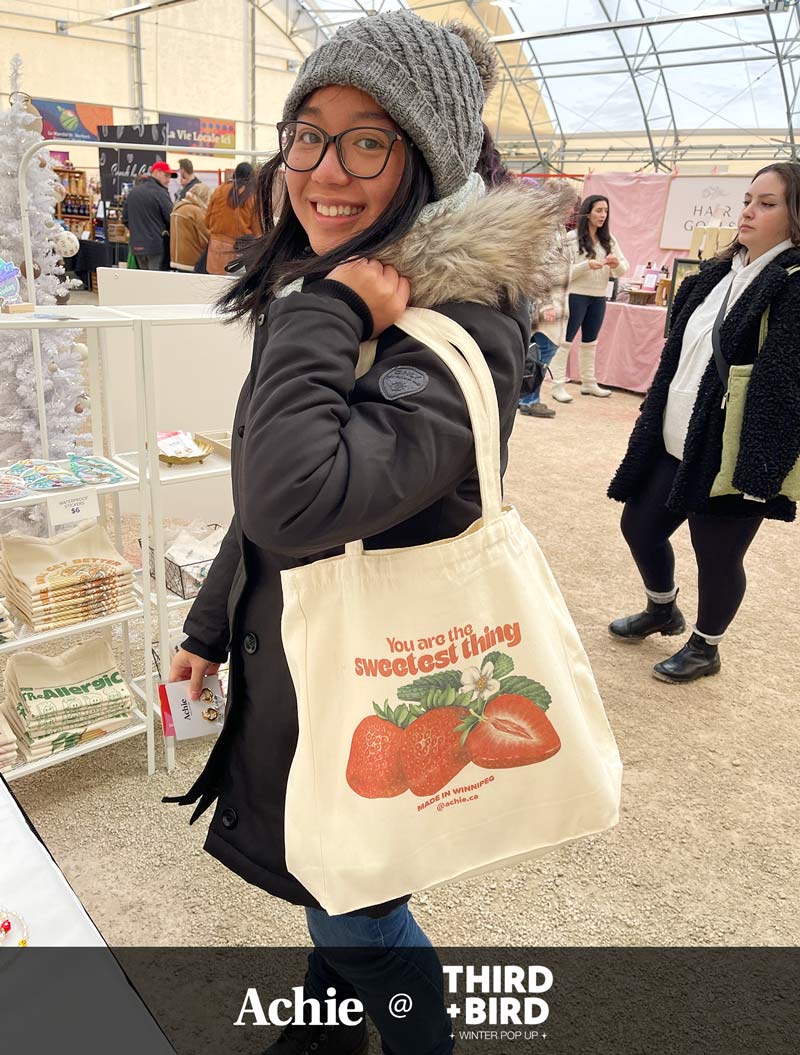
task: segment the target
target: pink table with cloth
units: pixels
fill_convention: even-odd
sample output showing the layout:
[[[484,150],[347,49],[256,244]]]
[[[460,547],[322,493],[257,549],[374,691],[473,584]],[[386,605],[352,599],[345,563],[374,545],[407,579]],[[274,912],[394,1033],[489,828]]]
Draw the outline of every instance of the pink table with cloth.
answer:
[[[649,305],[642,306],[609,301],[598,341],[596,359],[596,379],[602,384],[643,393],[649,388],[659,362],[664,343],[665,309]],[[570,380],[578,380],[578,350],[579,338],[576,338],[569,358],[567,375]]]

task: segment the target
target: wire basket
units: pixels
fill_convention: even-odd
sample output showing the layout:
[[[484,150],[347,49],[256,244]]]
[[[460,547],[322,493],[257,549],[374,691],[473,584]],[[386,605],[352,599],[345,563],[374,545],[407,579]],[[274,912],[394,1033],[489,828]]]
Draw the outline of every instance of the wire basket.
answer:
[[[192,598],[198,594],[213,560],[207,560],[180,565],[165,555],[164,562],[166,587],[169,591],[184,600]],[[155,555],[153,547],[149,547],[149,570],[151,578],[155,578]],[[138,540],[141,548],[141,539]]]

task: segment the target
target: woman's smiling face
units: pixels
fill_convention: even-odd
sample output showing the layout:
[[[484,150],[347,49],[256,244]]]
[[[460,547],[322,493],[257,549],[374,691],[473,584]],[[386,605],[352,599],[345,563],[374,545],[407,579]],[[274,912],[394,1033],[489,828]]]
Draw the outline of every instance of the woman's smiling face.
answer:
[[[307,235],[312,249],[318,256],[332,251],[375,223],[394,198],[403,176],[406,150],[404,143],[396,141],[392,147],[385,167],[379,176],[366,180],[352,176],[341,166],[334,144],[329,144],[319,165],[311,171],[299,172],[286,168],[286,184],[292,208]],[[397,133],[398,127],[370,95],[349,86],[329,86],[314,91],[305,101],[295,119],[309,122],[332,136],[352,128],[369,127]]]

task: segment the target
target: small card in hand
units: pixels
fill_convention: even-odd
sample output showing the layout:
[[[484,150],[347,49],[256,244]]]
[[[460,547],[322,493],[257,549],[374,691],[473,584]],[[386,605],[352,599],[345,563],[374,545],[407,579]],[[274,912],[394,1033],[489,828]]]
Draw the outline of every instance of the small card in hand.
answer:
[[[212,735],[218,735],[222,728],[225,708],[225,702],[218,675],[211,675],[204,678],[199,700],[189,700],[189,681],[163,683],[159,685],[159,696],[161,704],[162,722],[165,736],[173,736],[178,740],[195,738]]]

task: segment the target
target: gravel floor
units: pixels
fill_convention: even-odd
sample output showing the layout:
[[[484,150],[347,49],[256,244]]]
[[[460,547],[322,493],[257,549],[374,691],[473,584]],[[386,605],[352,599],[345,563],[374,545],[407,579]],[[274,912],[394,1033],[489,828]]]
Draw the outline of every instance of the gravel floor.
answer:
[[[434,942],[443,945],[797,945],[800,941],[795,881],[800,868],[797,781],[797,526],[766,525],[752,548],[748,569],[751,589],[724,646],[722,675],[688,687],[667,686],[649,677],[650,666],[675,648],[661,639],[628,648],[611,640],[604,629],[610,618],[640,608],[642,592],[618,529],[619,508],[603,496],[637,413],[640,398],[619,391],[606,401],[579,397],[550,420],[519,418],[505,488],[546,552],[586,644],[626,766],[622,821],[613,832],[568,848],[546,858],[415,897],[414,912]],[[177,772],[146,777],[143,738],[138,738],[16,782],[14,789],[107,941],[120,945],[291,945],[305,942],[303,913],[248,886],[202,852],[204,821],[189,829],[187,811],[161,806],[160,796],[189,786],[209,748],[205,742],[180,747]],[[683,608],[693,618],[696,592],[691,551],[685,529],[676,538]]]

